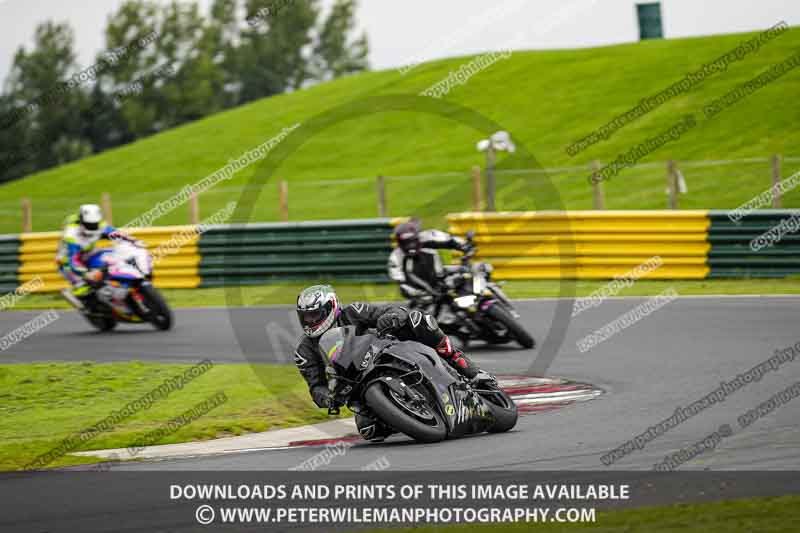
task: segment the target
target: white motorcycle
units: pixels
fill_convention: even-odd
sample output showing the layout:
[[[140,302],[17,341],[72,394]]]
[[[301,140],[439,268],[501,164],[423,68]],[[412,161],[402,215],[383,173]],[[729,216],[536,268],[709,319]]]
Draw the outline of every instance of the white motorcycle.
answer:
[[[152,284],[152,258],[146,248],[140,244],[120,240],[111,248],[101,249],[91,255],[86,262],[88,268],[99,273],[96,284],[85,304],[73,296],[68,289],[62,290],[62,295],[87,318],[91,325],[101,331],[111,331],[119,322],[138,323],[148,322],[161,331],[170,329],[173,323],[173,314],[160,292]]]

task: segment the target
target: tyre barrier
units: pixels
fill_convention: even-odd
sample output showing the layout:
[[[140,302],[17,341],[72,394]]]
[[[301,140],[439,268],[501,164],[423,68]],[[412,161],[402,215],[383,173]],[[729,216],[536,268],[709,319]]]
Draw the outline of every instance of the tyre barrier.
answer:
[[[729,217],[730,211],[687,210],[683,211],[597,211],[462,213],[448,215],[450,231],[462,235],[473,229],[478,250],[477,257],[493,264],[497,279],[608,279],[629,275],[632,269],[652,261],[656,255],[660,258],[659,267],[642,273],[640,277],[652,279],[703,279],[711,277],[779,277],[800,274],[800,233],[791,232],[792,224],[785,222],[782,238],[755,252],[751,247],[751,242],[784,222],[800,219],[800,210],[764,210],[751,214],[736,222]]]

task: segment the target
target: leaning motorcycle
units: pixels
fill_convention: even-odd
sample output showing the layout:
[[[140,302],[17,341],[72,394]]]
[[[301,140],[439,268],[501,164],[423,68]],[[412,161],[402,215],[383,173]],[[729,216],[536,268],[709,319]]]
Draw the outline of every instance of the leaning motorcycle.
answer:
[[[520,316],[498,283],[492,280],[493,266],[487,263],[472,262],[476,249],[473,244],[474,232],[468,232],[466,237],[470,250],[462,255],[460,267],[450,268],[445,281],[448,291],[432,302],[427,311],[439,320],[440,326],[444,332],[458,341],[463,350],[471,340],[479,340],[492,344],[502,344],[516,341],[524,348],[534,348],[535,340],[520,322]]]
[[[319,346],[327,360],[328,383],[331,395],[329,414],[338,414],[340,405],[347,405],[350,410],[380,420],[383,424],[420,442],[430,443],[482,432],[504,432],[514,428],[518,416],[516,404],[495,383],[489,382],[474,385],[447,366],[433,349],[414,341],[403,341],[370,333],[358,336],[353,326],[330,329],[321,338]]]
[[[114,243],[114,247],[101,249],[88,258],[87,267],[91,270],[99,271],[101,275],[85,305],[74,297],[68,289],[62,290],[62,295],[85,316],[89,323],[100,331],[111,331],[119,322],[134,323],[149,323],[159,330],[169,330],[173,323],[173,313],[161,294],[152,284],[152,259],[148,251],[141,244],[123,241]]]

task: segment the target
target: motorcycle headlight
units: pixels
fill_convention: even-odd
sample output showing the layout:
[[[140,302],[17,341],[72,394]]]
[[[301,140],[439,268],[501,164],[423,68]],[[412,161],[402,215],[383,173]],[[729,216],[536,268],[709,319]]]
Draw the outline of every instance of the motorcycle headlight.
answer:
[[[476,301],[476,295],[466,295],[454,299],[454,301],[459,307],[464,308],[468,308],[474,305]]]

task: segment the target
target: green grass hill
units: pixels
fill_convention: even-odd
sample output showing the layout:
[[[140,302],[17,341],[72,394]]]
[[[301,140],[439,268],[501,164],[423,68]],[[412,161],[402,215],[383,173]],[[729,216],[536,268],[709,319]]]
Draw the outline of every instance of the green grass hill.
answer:
[[[587,165],[594,159],[606,161],[672,126],[689,112],[695,115],[698,126],[641,160],[654,165],[624,170],[604,186],[608,209],[666,208],[664,161],[671,158],[679,161],[757,159],[733,164],[680,165],[690,190],[680,198],[680,208],[733,208],[769,187],[771,173],[767,159],[773,152],[793,157],[783,162],[783,177],[800,169],[800,69],[793,70],[710,119],[703,117],[703,106],[797,52],[800,47],[800,28],[793,28],[742,59],[615,133],[612,137],[571,158],[565,148],[638,103],[642,98],[661,92],[688,73],[730,51],[755,33],[654,41],[589,49],[515,52],[472,76],[465,84],[453,87],[442,100],[470,108],[507,129],[545,168]],[[474,58],[462,57],[422,64],[404,75],[397,70],[364,73],[246,105],[89,158],[49,170],[0,187],[0,234],[20,231],[20,200],[31,197],[34,211],[34,231],[57,230],[64,216],[82,202],[98,201],[102,192],[112,193],[115,223],[120,226],[288,127],[350,102],[374,95],[417,95]],[[420,111],[410,110],[372,113],[341,122],[311,138],[286,160],[275,176],[289,181],[290,220],[367,217],[377,216],[375,175],[387,176],[388,213],[393,216],[417,214],[438,225],[444,213],[467,209],[471,206],[470,167],[484,164],[474,145],[492,131],[479,131],[457,120]],[[498,208],[505,209],[592,208],[592,192],[584,169],[556,171],[548,176],[523,172],[501,174],[498,179]],[[200,196],[202,219],[242,196],[244,186],[257,170],[254,164]],[[247,195],[258,195],[253,221],[278,220],[277,184],[273,180],[260,190],[247,190]],[[157,225],[184,223],[189,219],[186,205],[155,221]],[[536,192],[546,178],[556,185],[559,197]],[[800,188],[785,196],[784,207],[800,207]]]

